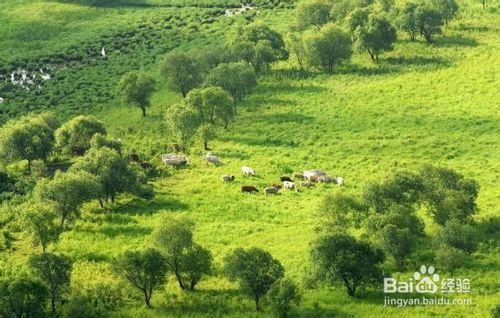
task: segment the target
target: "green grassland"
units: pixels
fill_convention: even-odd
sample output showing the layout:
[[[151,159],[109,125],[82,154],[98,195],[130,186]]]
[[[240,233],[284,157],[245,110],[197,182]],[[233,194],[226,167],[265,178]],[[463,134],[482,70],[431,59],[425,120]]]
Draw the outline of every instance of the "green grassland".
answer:
[[[326,194],[339,192],[358,194],[368,182],[380,180],[396,169],[417,169],[428,163],[452,168],[480,184],[478,224],[500,215],[500,106],[498,97],[500,61],[500,36],[498,12],[493,9],[483,11],[479,2],[462,1],[462,10],[432,45],[409,42],[402,33],[394,51],[383,55],[379,64],[372,64],[367,54],[356,54],[351,62],[329,75],[298,71],[293,61],[280,62],[259,78],[259,85],[239,105],[236,121],[212,143],[213,152],[222,158],[224,164],[216,167],[204,165],[202,144],[193,144],[188,155],[190,163],[187,168],[166,170],[163,176],[154,181],[155,200],[147,201],[124,196],[104,214],[95,202],[87,205],[82,217],[52,249],[75,258],[72,287],[103,286],[123,293],[129,301],[111,315],[118,317],[267,317],[271,312],[264,306],[264,313],[253,313],[251,301],[239,294],[220,272],[223,257],[235,247],[257,246],[266,249],[283,264],[288,275],[303,284],[308,272],[309,245],[323,221],[317,206]],[[0,5],[0,57],[5,67],[49,57],[72,46],[100,48],[123,32],[137,30],[142,23],[148,26],[138,30],[151,38],[152,48],[148,50],[143,42],[129,47],[121,53],[110,53],[106,59],[72,62],[47,83],[39,94],[21,92],[2,107],[3,120],[30,110],[50,109],[65,117],[78,113],[90,113],[103,120],[113,136],[122,139],[128,149],[137,151],[153,163],[160,165],[159,155],[172,143],[163,115],[169,106],[182,98],[161,83],[148,116],[143,119],[137,109],[122,106],[112,91],[120,75],[132,69],[144,69],[156,75],[157,62],[167,50],[197,49],[228,36],[233,25],[247,22],[245,18],[227,19],[214,8],[182,6],[184,2],[155,0],[137,5],[126,2],[96,7],[80,1],[7,0]],[[202,282],[195,293],[181,292],[173,281],[153,298],[154,309],[143,308],[139,299],[111,274],[106,262],[128,250],[148,246],[151,242],[150,234],[165,214],[186,215],[196,222],[195,239],[214,253],[217,275]],[[498,285],[500,255],[495,244],[484,244],[475,256],[475,262],[454,274],[472,280],[472,306],[438,306],[401,308],[383,307],[383,291],[366,290],[357,298],[349,298],[341,288],[304,289],[304,299],[299,312],[300,317],[442,317],[488,317],[500,296]],[[287,172],[318,168],[346,177],[346,186],[322,185],[299,192],[283,192],[281,196],[249,195],[239,192],[240,185],[250,184],[262,187],[277,181]],[[26,258],[33,249],[22,236],[14,244],[14,250],[0,254],[1,274],[23,271]],[[282,32],[286,31],[292,13],[290,9],[263,9],[255,18]],[[239,176],[239,167],[249,165],[257,170],[258,176],[247,179]],[[220,176],[229,172],[238,176],[233,184],[222,184]],[[408,277],[421,264],[413,264],[401,277]],[[165,31],[166,20],[173,27]]]

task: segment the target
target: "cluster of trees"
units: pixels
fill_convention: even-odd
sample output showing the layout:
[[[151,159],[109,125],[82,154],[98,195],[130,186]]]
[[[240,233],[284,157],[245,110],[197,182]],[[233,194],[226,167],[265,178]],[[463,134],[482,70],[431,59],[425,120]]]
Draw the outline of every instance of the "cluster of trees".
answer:
[[[208,143],[216,137],[217,127],[227,128],[236,115],[236,106],[251,89],[257,85],[257,76],[268,69],[271,64],[279,60],[288,58],[288,53],[281,35],[264,24],[260,23],[252,23],[236,29],[231,39],[223,45],[207,47],[200,51],[184,52],[179,51],[168,53],[162,61],[159,68],[161,76],[165,79],[172,90],[179,93],[184,97],[183,101],[170,107],[166,114],[166,119],[178,143],[184,146],[196,135],[200,136],[205,148],[208,149]],[[155,89],[155,80],[149,75],[142,72],[131,72],[124,75],[116,88],[124,103],[137,106],[141,109],[144,116],[149,105],[151,96]]]
[[[59,316],[62,304],[67,298],[71,279],[72,262],[68,257],[46,251],[51,244],[57,241],[69,222],[79,217],[83,204],[98,199],[102,208],[106,202],[113,201],[118,194],[126,192],[148,197],[152,194],[139,179],[140,171],[122,156],[122,143],[106,136],[106,130],[102,122],[90,116],[78,116],[60,125],[53,115],[46,113],[24,117],[7,123],[0,130],[0,158],[2,162],[2,170],[0,176],[8,182],[2,185],[1,191],[17,191],[20,198],[2,196],[12,207],[13,222],[30,238],[34,246],[40,246],[42,254],[32,254],[28,261],[29,272],[20,274],[0,281],[0,317],[32,317]],[[57,170],[52,175],[50,171],[61,164],[61,158],[67,160],[65,172]],[[24,184],[23,191],[19,191],[20,183]]]
[[[394,1],[376,1],[370,0],[348,1],[337,1],[333,2],[317,0],[305,0],[298,4],[295,11],[296,20],[292,27],[292,31],[287,36],[287,45],[289,50],[295,57],[300,68],[308,67],[320,69],[327,72],[331,72],[335,66],[349,60],[354,50],[368,53],[373,61],[378,61],[379,55],[385,51],[391,51],[397,39],[396,27],[409,34],[411,40],[415,40],[417,35],[422,35],[428,43],[431,43],[434,35],[440,33],[444,24],[456,16],[458,9],[458,5],[455,0],[422,0],[417,3],[411,2],[405,2],[401,7],[395,6]]]
[[[360,197],[351,196],[340,193],[326,197],[321,209],[327,220],[326,232],[338,239],[330,239],[336,242],[352,228],[362,228],[365,234],[361,236],[362,244],[369,244],[373,247],[369,258],[373,266],[378,265],[384,260],[384,255],[388,256],[398,270],[403,270],[411,257],[418,257],[418,252],[429,247],[429,241],[434,241],[436,254],[435,259],[443,269],[452,271],[463,264],[477,247],[477,242],[474,236],[472,217],[477,211],[476,201],[478,194],[478,185],[474,180],[465,178],[451,169],[430,166],[426,166],[417,172],[401,171],[394,174],[382,182],[372,184],[365,188]],[[426,235],[424,222],[416,211],[425,210],[439,228],[437,235],[431,240]],[[323,248],[322,258],[332,257],[329,262],[340,261],[339,247],[330,249],[322,243],[315,247],[313,256],[316,261],[319,247]],[[345,283],[350,295],[352,289],[344,279],[337,277]],[[364,277],[372,279],[367,273]],[[374,268],[371,273],[378,273]],[[350,238],[352,244],[354,239]]]
[[[216,131],[219,126],[226,128],[236,115],[238,102],[257,84],[257,75],[268,69],[271,64],[278,60],[287,58],[288,54],[285,48],[285,44],[280,34],[261,23],[252,23],[243,27],[237,28],[232,39],[224,45],[208,47],[201,52],[174,52],[166,55],[160,67],[160,72],[167,80],[171,88],[180,93],[185,97],[183,101],[172,106],[166,114],[166,118],[179,144],[186,145],[196,133],[202,138],[205,149],[208,149],[208,142],[216,137]]]
[[[66,300],[69,291],[72,267],[72,262],[67,256],[50,253],[44,253],[40,254],[32,254],[29,258],[28,262],[29,272],[26,276],[12,279],[4,279],[0,281],[0,315],[3,317],[45,317],[47,316],[58,317],[62,303]]]
[[[193,237],[194,223],[188,218],[166,217],[153,235],[154,246],[138,251],[129,251],[113,261],[113,268],[116,274],[120,276],[141,293],[147,307],[151,307],[151,301],[154,291],[166,285],[170,273],[174,276],[181,290],[193,291],[200,280],[204,277],[212,274],[212,253],[194,241]],[[237,282],[241,291],[253,299],[257,311],[261,311],[261,300],[267,295],[276,313],[281,316],[286,316],[294,303],[298,303],[300,297],[297,287],[291,280],[284,278],[284,270],[281,264],[267,252],[259,248],[241,249],[235,250],[225,258],[224,271],[231,282]]]
[[[40,246],[44,253],[47,246],[56,241],[68,222],[77,219],[84,204],[97,199],[103,208],[106,201],[114,202],[117,194],[126,192],[150,198],[153,192],[140,181],[138,168],[129,164],[128,160],[121,155],[122,143],[106,136],[106,130],[102,122],[90,116],[78,116],[59,126],[57,120],[50,114],[40,114],[27,116],[8,123],[0,129],[0,157],[5,167],[17,162],[27,162],[27,168],[16,174],[16,168],[3,168],[1,175],[9,182],[0,190],[18,192],[17,194],[25,196],[25,202],[15,207],[24,230],[31,238],[34,244]],[[72,163],[65,173],[58,170],[52,176],[48,169],[52,164],[48,158],[52,156],[66,156]],[[24,185],[22,192],[18,191],[19,183]]]

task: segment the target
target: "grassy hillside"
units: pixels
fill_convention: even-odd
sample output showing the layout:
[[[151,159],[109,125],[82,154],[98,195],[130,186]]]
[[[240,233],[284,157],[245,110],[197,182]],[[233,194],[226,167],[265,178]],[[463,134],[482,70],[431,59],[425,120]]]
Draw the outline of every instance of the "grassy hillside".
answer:
[[[393,52],[384,54],[378,64],[372,64],[367,54],[356,54],[351,63],[338,69],[331,75],[297,71],[293,61],[280,62],[260,78],[258,87],[240,104],[236,121],[212,143],[213,152],[222,158],[224,164],[217,167],[204,165],[202,144],[195,144],[188,155],[191,164],[185,169],[172,170],[154,182],[156,197],[152,202],[122,196],[108,212],[103,213],[96,203],[89,204],[71,231],[65,232],[53,250],[70,255],[76,260],[72,284],[75,289],[88,285],[120,290],[122,285],[110,272],[107,262],[127,250],[148,246],[151,234],[164,214],[187,215],[196,222],[195,239],[213,252],[218,274],[224,256],[236,247],[258,246],[267,250],[283,264],[288,274],[301,283],[308,274],[309,245],[322,222],[317,205],[326,194],[339,192],[358,194],[367,183],[382,179],[396,169],[417,169],[428,163],[452,168],[480,184],[478,223],[500,215],[500,110],[498,95],[500,65],[498,15],[494,10],[482,11],[479,2],[464,3],[459,18],[448,25],[433,45],[408,42],[403,34]],[[226,36],[233,23],[246,23],[215,15],[216,23],[203,25],[194,33],[180,22],[168,33],[161,28],[144,30],[159,35],[153,38],[154,47],[146,55],[143,44],[137,44],[124,54],[111,53],[105,61],[72,64],[45,85],[58,100],[49,108],[67,115],[77,113],[91,113],[103,120],[113,136],[120,138],[129,149],[134,149],[156,164],[171,141],[163,116],[168,107],[182,98],[162,84],[155,97],[148,117],[142,118],[138,109],[122,107],[110,92],[119,76],[130,69],[142,68],[155,73],[158,60],[166,50],[198,48]],[[0,51],[2,58],[9,66],[17,60],[35,60],[75,45],[108,39],[123,28],[130,29],[143,21],[150,25],[159,25],[166,14],[181,22],[185,16],[196,17],[211,9],[171,8],[156,0],[149,5],[96,7],[83,5],[78,1],[54,1],[10,0],[0,5],[0,12],[9,12],[0,18],[2,37]],[[300,317],[407,317],[447,316],[452,317],[488,317],[492,307],[498,304],[499,253],[496,244],[484,245],[477,254],[475,263],[457,272],[454,276],[471,278],[473,306],[441,306],[398,308],[383,308],[383,292],[366,291],[357,299],[348,298],[342,288],[304,289],[304,301],[299,311]],[[133,299],[112,315],[118,317],[267,317],[271,313],[252,314],[252,303],[220,274],[200,283],[198,292],[188,294],[181,292],[173,281],[153,298],[154,310],[145,309],[133,293],[126,289],[122,292]],[[297,193],[284,191],[281,196],[245,195],[238,190],[242,184],[252,184],[263,188],[288,172],[319,168],[346,177],[346,186],[322,185]],[[27,255],[33,250],[22,236],[11,251],[0,254],[2,274],[23,270]],[[263,9],[256,19],[267,22],[277,30],[286,31],[291,11]],[[242,164],[257,169],[258,177],[245,179],[238,174]],[[24,102],[15,98],[4,106],[17,116]],[[220,176],[229,172],[238,176],[233,184],[222,184]],[[47,93],[27,96],[34,104]],[[74,85],[83,78],[88,78],[83,88]],[[408,277],[415,268],[409,265],[409,271],[400,275]],[[94,99],[96,91],[105,95]]]

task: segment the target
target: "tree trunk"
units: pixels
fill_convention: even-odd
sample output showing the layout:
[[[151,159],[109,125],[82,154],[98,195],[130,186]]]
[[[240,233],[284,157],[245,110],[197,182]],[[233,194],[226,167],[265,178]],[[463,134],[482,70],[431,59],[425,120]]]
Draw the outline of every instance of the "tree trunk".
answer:
[[[210,150],[208,146],[208,142],[206,141],[204,141],[204,150]]]
[[[55,296],[53,295],[51,295],[51,307],[54,318],[55,317],[59,316],[56,313],[56,303]]]
[[[260,300],[258,296],[256,294],[254,297],[256,311],[259,312],[261,311],[260,304]]]
[[[103,202],[101,198],[97,199],[99,200],[100,207],[103,208],[104,208],[104,206]]]
[[[145,117],[146,115],[146,107],[141,107],[142,112],[142,116]]]
[[[183,290],[187,289],[186,288],[186,287],[182,281],[180,274],[179,275],[178,271],[175,271],[175,276],[179,284],[179,287]]]

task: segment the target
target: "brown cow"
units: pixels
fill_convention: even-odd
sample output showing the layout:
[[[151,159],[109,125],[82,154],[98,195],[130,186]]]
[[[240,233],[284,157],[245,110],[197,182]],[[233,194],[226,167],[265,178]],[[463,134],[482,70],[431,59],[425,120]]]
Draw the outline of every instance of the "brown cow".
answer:
[[[259,191],[256,187],[252,186],[245,185],[247,186],[241,186],[241,191],[245,193],[250,193],[259,192]]]
[[[279,189],[275,187],[266,187],[264,190],[266,195],[269,194],[279,194]]]

